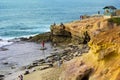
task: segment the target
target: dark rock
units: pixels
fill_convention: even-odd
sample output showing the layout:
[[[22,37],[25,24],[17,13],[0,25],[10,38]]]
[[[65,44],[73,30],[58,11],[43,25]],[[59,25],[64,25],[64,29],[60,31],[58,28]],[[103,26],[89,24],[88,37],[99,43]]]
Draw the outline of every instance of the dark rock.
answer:
[[[44,70],[50,68],[46,66],[46,67],[41,68],[40,70]]]
[[[4,78],[0,78],[0,80],[4,80]]]
[[[1,47],[0,50],[1,51],[5,51],[9,49]]]
[[[51,41],[50,37],[51,33],[50,32],[46,32],[46,33],[35,35],[37,36],[30,37],[28,41],[34,42],[38,42],[45,41],[46,42]]]
[[[50,62],[48,63],[53,62],[54,58],[55,57],[49,57],[51,58],[47,58],[46,61],[46,62]]]
[[[26,68],[26,66],[23,66],[19,69],[21,70],[25,70]]]
[[[30,69],[34,67],[36,66],[33,65],[29,65],[25,68]]]
[[[5,75],[4,77],[4,75],[0,75],[0,80],[4,80]]]
[[[53,67],[53,64],[49,64],[49,67]]]
[[[26,41],[30,39],[23,37],[22,37],[19,39],[22,41]]]
[[[3,62],[3,65],[8,65],[8,62]]]
[[[33,62],[32,65],[34,66],[38,66],[38,62]]]
[[[13,38],[15,39],[8,40],[8,42],[20,42],[20,39],[18,38]]]
[[[45,63],[45,59],[40,59],[38,63],[38,64],[42,64]]]
[[[4,77],[4,75],[0,75],[0,77]]]
[[[25,71],[24,75],[26,75],[30,73],[28,70],[26,71]]]
[[[15,66],[11,66],[11,69],[15,69],[16,67]]]

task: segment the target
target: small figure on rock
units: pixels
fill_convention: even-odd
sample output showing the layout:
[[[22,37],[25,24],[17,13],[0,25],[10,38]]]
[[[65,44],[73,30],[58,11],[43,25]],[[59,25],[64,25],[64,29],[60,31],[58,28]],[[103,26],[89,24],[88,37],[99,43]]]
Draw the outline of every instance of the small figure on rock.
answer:
[[[65,29],[65,27],[63,23],[62,23],[59,25],[63,28],[61,29]]]
[[[53,26],[56,26],[56,23],[54,22]]]
[[[98,14],[100,14],[100,11],[98,11]]]
[[[84,19],[83,18],[82,14],[80,17],[80,20]]]

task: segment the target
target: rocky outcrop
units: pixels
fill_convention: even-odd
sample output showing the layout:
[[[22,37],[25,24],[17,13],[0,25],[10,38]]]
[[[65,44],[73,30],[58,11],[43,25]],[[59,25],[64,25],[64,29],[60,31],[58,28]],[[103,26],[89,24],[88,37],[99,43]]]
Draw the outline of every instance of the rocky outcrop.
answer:
[[[65,30],[65,28],[64,24],[60,25],[51,25],[51,29],[50,27],[51,31],[51,35],[56,36],[69,37],[71,37],[71,33],[70,32]]]
[[[64,24],[60,24],[62,25],[51,25],[51,29],[50,27],[51,31],[51,41],[54,43],[66,43],[64,42],[69,43],[71,42],[71,33],[70,32],[65,30],[65,28]]]
[[[45,41],[46,42],[51,41],[51,40],[50,36],[51,38],[51,33],[50,32],[46,32],[46,33],[35,35],[37,36],[29,37],[28,41],[36,42],[40,42]]]
[[[52,37],[51,35],[52,38],[51,38],[53,42],[66,42],[66,40],[70,42],[77,43],[84,43],[85,44],[90,41],[90,37],[87,31],[83,32],[83,35],[81,36],[75,35],[70,31],[67,29],[66,30],[67,26],[63,24],[61,25],[51,25],[51,33]],[[76,31],[76,33],[77,33],[77,32]]]
[[[93,36],[88,44],[89,44],[90,49],[88,53],[89,54],[84,54],[81,56],[77,58],[75,58],[71,60],[70,61],[65,63],[64,66],[65,69],[61,75],[59,79],[60,80],[119,80],[120,78],[120,66],[119,64],[120,60],[119,56],[120,58],[120,29],[119,25],[116,25],[116,23],[105,20],[105,21],[102,22],[99,26],[101,30],[99,33]],[[103,23],[105,24],[101,25]]]
[[[78,44],[83,43],[85,44],[89,42],[91,38],[95,36],[101,32],[103,32],[111,29],[117,26],[116,22],[115,24],[116,21],[116,19],[114,23],[114,19],[108,19],[108,20],[101,17],[91,17],[93,18],[84,19],[80,21],[75,21],[73,22],[60,25],[51,25],[51,29],[52,39],[53,41],[57,41],[57,39],[59,43],[60,42],[65,41],[61,39],[64,38],[64,39],[70,37],[72,37],[71,42],[76,43]],[[62,41],[59,41],[60,40]]]

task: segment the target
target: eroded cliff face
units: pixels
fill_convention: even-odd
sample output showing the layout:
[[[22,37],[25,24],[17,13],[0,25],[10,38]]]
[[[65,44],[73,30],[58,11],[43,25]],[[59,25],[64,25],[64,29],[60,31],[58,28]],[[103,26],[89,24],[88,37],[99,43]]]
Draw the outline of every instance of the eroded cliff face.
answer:
[[[62,75],[61,76],[61,80],[120,80],[120,27],[116,27],[112,29],[105,32],[102,32],[96,36],[92,39],[91,40],[89,43],[90,49],[89,53],[85,54],[83,54],[83,56],[76,58],[65,64],[66,71],[63,71]],[[65,75],[67,76],[62,76]]]
[[[120,63],[119,65],[120,59],[120,36],[119,31],[120,33],[120,27],[115,27],[117,28],[114,28],[105,32],[103,32],[98,35],[92,39],[89,43],[89,45],[91,48],[88,54],[84,56],[83,57],[86,63],[87,64],[92,66],[94,70],[92,74],[89,79],[90,80],[120,80]]]
[[[63,64],[65,70],[64,70],[60,76],[59,80],[120,80],[120,26],[114,23],[111,23],[107,21],[109,20],[105,20],[101,18],[102,19],[94,20],[98,22],[94,22],[94,23],[88,31],[89,34],[91,38],[90,42],[88,44],[90,48],[89,52],[84,54],[80,57],[75,58],[72,60]],[[80,26],[75,27],[77,28],[73,28],[72,23],[70,24],[66,24],[66,31],[67,29],[70,33],[71,32],[73,38],[73,35],[78,36],[80,36],[83,30],[83,33],[85,29],[79,28]],[[82,23],[77,22],[80,24]],[[77,25],[75,21],[75,24]],[[99,31],[100,32],[98,32],[95,31]]]
[[[115,27],[117,25],[114,23],[112,23],[102,17],[92,17],[94,18],[90,18],[81,20],[68,23],[60,25],[52,25],[51,27],[51,31],[54,37],[55,36],[61,36],[68,37],[72,37],[71,42],[74,42],[78,44],[81,43],[85,43],[85,44],[90,41],[90,38],[92,38],[101,32],[103,32],[111,29]]]

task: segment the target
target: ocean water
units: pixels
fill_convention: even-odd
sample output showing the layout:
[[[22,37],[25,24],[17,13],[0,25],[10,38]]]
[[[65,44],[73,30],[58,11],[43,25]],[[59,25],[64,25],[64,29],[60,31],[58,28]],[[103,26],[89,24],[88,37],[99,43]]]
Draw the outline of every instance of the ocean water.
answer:
[[[55,22],[55,23],[59,23],[63,22],[64,23],[79,19],[79,16],[82,15],[86,14],[89,15],[95,14],[99,11],[103,12],[103,10],[102,8],[107,5],[112,5],[118,8],[120,8],[120,0],[84,0],[80,1],[82,0],[0,0],[0,38],[3,39],[9,39],[17,37],[34,35],[36,34],[50,31],[49,26]]]

